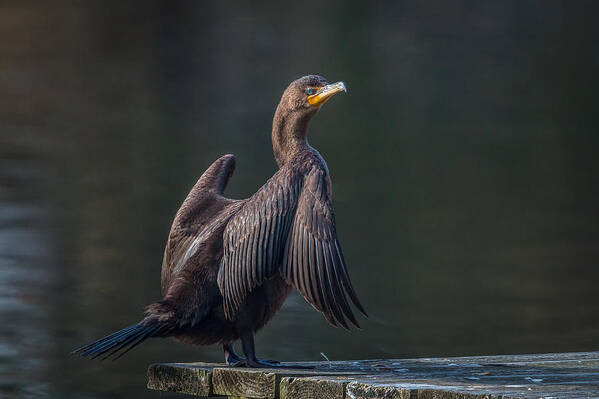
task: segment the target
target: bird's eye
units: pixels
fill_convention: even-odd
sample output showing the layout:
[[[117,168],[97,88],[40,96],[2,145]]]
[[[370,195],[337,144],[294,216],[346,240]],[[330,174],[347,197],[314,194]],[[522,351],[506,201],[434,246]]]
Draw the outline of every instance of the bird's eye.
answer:
[[[313,93],[313,89],[312,88],[308,88],[307,90],[307,94],[310,95],[314,94]]]

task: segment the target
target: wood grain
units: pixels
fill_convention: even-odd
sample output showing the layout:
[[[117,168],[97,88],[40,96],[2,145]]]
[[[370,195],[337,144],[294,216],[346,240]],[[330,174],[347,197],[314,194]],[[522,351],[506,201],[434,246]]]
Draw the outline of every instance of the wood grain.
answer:
[[[326,378],[314,377],[285,377],[281,379],[280,386],[280,399],[307,399],[320,398],[343,399],[347,382],[346,377],[339,377],[331,376]]]
[[[211,385],[212,367],[194,366],[190,364],[153,364],[149,366],[147,374],[148,378],[147,388],[155,390],[168,391],[197,396],[201,396],[208,397],[211,393]]]
[[[214,368],[212,377],[213,391],[215,394],[229,396],[239,396],[251,398],[275,398],[278,379],[276,373],[260,370],[252,369],[230,368]]]

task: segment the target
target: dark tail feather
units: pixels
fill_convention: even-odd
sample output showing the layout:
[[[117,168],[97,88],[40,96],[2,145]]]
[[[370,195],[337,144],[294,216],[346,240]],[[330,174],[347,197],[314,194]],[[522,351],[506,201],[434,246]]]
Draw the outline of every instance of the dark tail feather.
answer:
[[[117,360],[135,347],[140,344],[148,338],[152,336],[159,336],[159,334],[163,332],[166,328],[166,326],[155,326],[151,331],[147,331],[133,342],[123,351],[117,356],[112,360]]]
[[[148,338],[155,336],[163,336],[168,326],[159,324],[154,320],[147,319],[137,324],[133,325],[111,334],[101,339],[84,346],[73,351],[72,354],[76,354],[85,357],[89,357],[93,359],[106,354],[102,359],[103,360],[123,350],[124,351],[114,358],[115,361],[130,350],[144,341]]]

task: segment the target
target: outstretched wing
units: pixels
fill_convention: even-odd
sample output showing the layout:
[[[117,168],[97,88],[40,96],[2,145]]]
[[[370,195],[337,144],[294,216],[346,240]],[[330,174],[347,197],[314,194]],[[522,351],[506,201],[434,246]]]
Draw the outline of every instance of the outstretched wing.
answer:
[[[366,314],[353,288],[336,234],[334,213],[329,194],[328,180],[323,171],[319,169],[313,169],[306,179],[298,203],[294,223],[288,239],[281,272],[300,292],[307,301],[324,314],[325,318],[332,324],[348,328],[345,318],[349,319],[354,325],[359,326],[346,297],[346,293],[355,305],[362,313]]]
[[[250,198],[229,222],[223,233],[223,245],[224,249],[218,276],[218,284],[224,299],[224,308],[226,317],[232,319],[249,292],[279,271],[288,232],[291,226],[302,183],[301,178],[291,179],[281,178],[286,170],[281,170]]]
[[[278,272],[299,291],[307,301],[323,314],[330,323],[348,328],[345,317],[358,327],[358,323],[352,312],[346,297],[347,294],[359,310],[365,313],[352,286],[336,235],[334,215],[329,195],[328,178],[320,168],[314,166],[305,177],[277,178],[277,175],[255,194],[231,220],[224,233],[224,254],[219,272],[218,283],[224,298],[225,315],[232,319],[248,292]]]
[[[162,282],[163,294],[165,294],[171,280],[183,267],[186,263],[195,253],[201,244],[203,239],[215,228],[215,222],[223,221],[227,217],[217,217],[235,207],[231,205],[237,202],[241,205],[242,201],[236,201],[222,197],[225,187],[235,168],[235,155],[228,154],[219,158],[205,171],[191,190],[178,211],[173,222],[165,250],[162,268]]]

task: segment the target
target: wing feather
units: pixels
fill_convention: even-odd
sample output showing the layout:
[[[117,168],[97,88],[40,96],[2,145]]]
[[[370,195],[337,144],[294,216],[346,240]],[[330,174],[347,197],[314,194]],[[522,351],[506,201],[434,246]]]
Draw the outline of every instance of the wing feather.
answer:
[[[268,241],[267,245],[265,249],[267,254],[266,261],[264,267],[263,273],[267,275],[272,275],[273,271],[272,269],[273,267],[272,265],[276,262],[275,258],[280,254],[276,254],[274,250],[275,240],[277,239],[276,235],[277,225],[274,219],[276,214],[277,209],[276,208],[277,204],[271,201],[268,207],[269,211],[268,220]]]
[[[359,328],[359,324],[355,316],[352,311],[350,306],[343,292],[338,292],[337,296],[339,303],[344,315],[355,325]],[[331,268],[334,275],[334,280],[336,283],[335,285],[338,291],[343,290],[343,286],[340,280],[340,276],[339,265],[335,259],[332,255],[328,246],[326,248],[324,243],[322,244],[323,252],[327,253],[331,260],[335,265]]]
[[[221,262],[218,277],[218,284],[224,299],[225,314],[227,318],[233,319],[248,293],[279,271],[289,230],[292,225],[288,220],[293,218],[293,208],[289,206],[283,206],[286,202],[290,204],[297,200],[287,195],[290,191],[289,185],[302,183],[301,179],[292,180],[281,179],[276,175],[244,204],[225,229],[222,239],[229,240],[239,237],[232,245],[224,246],[224,255],[231,261]]]
[[[365,315],[367,314],[360,302],[354,289],[352,285],[351,281],[342,252],[341,251],[339,244],[335,238],[334,244],[336,248],[337,255],[341,265],[340,269],[343,279],[343,283],[345,290],[346,290],[355,306]]]
[[[302,237],[290,236],[290,247],[286,250],[292,252],[296,261],[288,264],[293,270],[286,270],[284,274],[306,299],[310,303],[318,310],[322,312],[330,323],[348,328],[347,320],[358,327],[358,323],[346,297],[348,294],[352,301],[361,312],[365,314],[351,283],[349,277],[336,236],[334,213],[330,197],[330,183],[323,169],[315,168],[307,175],[299,198],[294,221],[294,230],[299,229]],[[298,249],[302,255],[294,256]]]
[[[314,267],[316,260],[316,252],[317,248],[315,246],[313,237],[310,236],[307,240],[308,242],[308,261],[310,266],[307,270],[307,279],[309,284],[309,288],[312,300],[316,302],[318,299],[317,291],[314,283],[314,278],[315,274],[313,273]]]
[[[245,266],[246,272],[246,278],[244,282],[245,286],[245,291],[249,292],[253,287],[252,274],[256,269],[258,248],[257,237],[259,233],[261,221],[261,216],[259,212],[254,212],[252,215],[252,223],[257,227],[252,230],[248,244],[248,256],[249,260]]]
[[[347,315],[342,309],[341,303],[345,300],[345,296],[339,283],[336,279],[335,272],[335,264],[331,258],[325,255],[325,261],[327,273],[328,283],[331,295],[332,300],[334,304],[335,316],[346,329],[350,329],[349,328],[345,319]]]
[[[313,265],[310,269],[310,278],[312,290],[314,293],[315,303],[323,303],[323,298],[319,284],[319,279],[318,281],[317,275],[318,271],[321,266],[320,264],[322,260],[322,255],[318,249],[319,241],[314,237],[310,240],[314,242],[314,261]]]
[[[326,279],[326,274],[325,270],[326,264],[324,259],[321,255],[317,264],[318,269],[317,280],[322,298],[322,303],[311,302],[313,306],[324,314],[327,319],[332,325],[337,326],[338,323],[334,316],[334,313],[330,304],[327,290]]]
[[[298,244],[299,238],[299,224],[293,224],[293,232],[292,243],[297,245],[292,245],[290,249],[293,253],[293,261],[291,265],[291,270],[293,273],[293,281],[297,282],[296,286],[299,286],[299,269],[300,271],[299,265],[300,265]]]
[[[251,275],[252,283],[251,288],[254,288],[255,283],[258,279],[259,274],[257,270],[262,266],[266,259],[265,241],[266,243],[265,237],[268,238],[268,235],[266,231],[269,227],[270,220],[264,217],[265,213],[260,208],[259,212],[259,216],[258,220],[259,224],[259,229],[258,240],[256,244],[257,257],[255,266],[251,269]]]
[[[330,182],[324,169],[315,163],[303,173],[282,169],[253,196],[249,199],[232,219],[223,233],[226,244],[218,276],[218,284],[224,298],[225,316],[232,320],[250,291],[269,278],[278,273],[297,289],[308,302],[323,314],[329,323],[349,328],[348,321],[359,327],[346,295],[361,312],[365,313],[352,286],[336,235],[334,214],[330,197]]]

